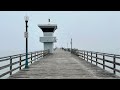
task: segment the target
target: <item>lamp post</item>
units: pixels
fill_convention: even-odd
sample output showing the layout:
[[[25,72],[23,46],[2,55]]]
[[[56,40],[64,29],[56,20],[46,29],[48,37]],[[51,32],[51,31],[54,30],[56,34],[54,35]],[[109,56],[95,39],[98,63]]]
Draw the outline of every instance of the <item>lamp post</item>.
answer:
[[[26,59],[25,64],[25,68],[28,68],[28,29],[27,31],[28,25],[27,26],[29,18],[28,16],[25,16],[24,20],[25,18],[26,30],[26,31],[24,35],[25,35],[26,41]]]
[[[72,37],[71,39],[71,54],[72,52]]]

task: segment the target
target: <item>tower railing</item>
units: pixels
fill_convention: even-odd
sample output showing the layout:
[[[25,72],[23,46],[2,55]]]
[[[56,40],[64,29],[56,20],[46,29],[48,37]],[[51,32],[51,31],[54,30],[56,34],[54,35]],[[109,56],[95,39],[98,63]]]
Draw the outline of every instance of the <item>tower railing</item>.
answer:
[[[114,54],[104,53],[100,52],[88,51],[84,50],[72,49],[72,54],[76,55],[77,56],[84,60],[86,60],[86,61],[91,63],[95,65],[102,65],[100,66],[104,69],[111,69],[108,71],[112,71],[115,75],[117,72],[120,76],[120,55]],[[68,52],[68,49],[64,49],[67,50]]]
[[[25,53],[21,54],[20,54],[3,57],[0,57],[0,78],[1,78],[7,75],[12,75],[13,73],[12,72],[16,70],[20,70],[24,68],[25,64],[26,57],[25,59],[26,54]],[[39,51],[29,52],[28,55],[28,61],[29,65],[33,63],[41,58],[42,58],[50,53],[49,52],[48,50],[42,50],[44,51]]]

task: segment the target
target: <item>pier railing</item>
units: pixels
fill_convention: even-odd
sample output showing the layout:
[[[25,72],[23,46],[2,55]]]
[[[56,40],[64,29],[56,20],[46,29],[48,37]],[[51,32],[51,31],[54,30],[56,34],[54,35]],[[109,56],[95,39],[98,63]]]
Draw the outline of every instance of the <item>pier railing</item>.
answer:
[[[23,54],[19,54],[5,57],[1,57],[0,60],[0,65],[3,65],[1,66],[0,67],[0,71],[7,68],[9,70],[5,70],[7,71],[0,74],[0,78],[4,76],[10,74],[8,75],[12,75],[12,72],[18,69],[21,70],[23,66],[24,68],[25,64],[26,56],[25,58],[26,54],[24,52]],[[47,50],[43,50],[45,51],[41,51],[29,52],[28,55],[28,61],[29,65],[36,61],[37,60],[49,54],[49,51]]]
[[[72,51],[71,53],[72,53],[89,62],[92,63],[96,64],[94,65],[98,65],[98,64],[102,66],[103,69],[106,69],[106,67],[113,71],[114,74],[116,74],[116,72],[120,74],[120,55],[114,54],[104,53],[91,51],[81,50],[75,49],[71,49],[73,50]],[[71,51],[72,50],[69,50],[70,49],[65,49],[65,51],[68,50],[67,51]]]

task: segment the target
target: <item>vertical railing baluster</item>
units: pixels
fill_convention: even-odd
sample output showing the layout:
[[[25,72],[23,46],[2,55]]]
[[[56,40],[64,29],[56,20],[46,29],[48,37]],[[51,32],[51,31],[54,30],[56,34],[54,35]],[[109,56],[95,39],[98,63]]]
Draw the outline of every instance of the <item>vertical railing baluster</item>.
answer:
[[[37,60],[37,51],[36,53],[36,62]]]
[[[33,60],[36,60],[35,59],[35,51],[33,54]],[[34,62],[36,61],[32,61]]]
[[[38,51],[37,53],[37,61],[38,59]]]
[[[32,51],[31,53],[31,65],[32,63]]]
[[[81,53],[82,52],[76,51],[77,53],[78,58],[80,55],[80,59],[82,55]]]
[[[42,54],[41,55],[42,52],[40,50],[39,54],[39,58],[43,57],[41,56]]]
[[[85,59],[85,50],[84,52],[84,61]]]
[[[46,50],[45,52],[45,57],[46,55]]]
[[[103,53],[103,69],[105,69],[105,55]]]
[[[85,60],[87,60],[86,58],[87,54],[86,56],[86,50],[85,53]]]
[[[44,56],[46,56],[46,50],[44,53]]]
[[[36,60],[36,58],[35,58],[35,52],[34,52],[34,60]],[[35,61],[34,62],[35,62]]]
[[[77,54],[78,58],[80,56],[81,59],[82,57],[82,52],[78,51]],[[79,53],[78,54],[78,52],[79,52]]]
[[[113,69],[114,67],[113,73],[116,74],[115,68],[116,70],[116,63],[115,65],[116,61],[116,56],[114,54],[113,59]]]
[[[92,51],[91,53],[91,64],[92,62]]]
[[[12,75],[12,70],[11,72],[12,68],[12,59],[10,55],[10,75]]]
[[[35,57],[35,62],[36,60],[36,52],[34,53]]]
[[[44,50],[43,52],[43,58],[44,56]]]
[[[46,56],[46,49],[45,52],[44,56]]]
[[[43,51],[41,51],[41,58],[43,58]]]
[[[79,54],[80,58],[84,59],[83,58],[83,52],[80,52],[79,50]]]
[[[38,52],[38,59],[40,59],[40,52]]]
[[[37,61],[39,58],[39,53],[37,51]]]
[[[40,58],[42,58],[42,51],[40,51],[39,54],[40,54]]]
[[[40,58],[40,52],[38,52],[38,61]]]
[[[37,60],[37,51],[36,53],[36,62]]]
[[[27,58],[28,64],[29,67],[29,52],[27,55],[28,60]]]
[[[41,58],[41,54],[40,53],[42,52],[37,53],[39,54],[39,60]]]
[[[41,58],[43,58],[43,51],[41,51]]]
[[[20,56],[20,61],[19,66],[20,66],[19,70],[21,70],[21,53]]]
[[[96,54],[96,67],[97,65],[97,52]]]
[[[79,51],[76,51],[76,55],[79,57],[80,56],[81,58],[81,55]]]
[[[38,61],[38,52],[36,52],[36,55]]]
[[[88,60],[88,50],[87,52],[87,62]]]
[[[82,59],[84,59],[84,52],[82,50]]]

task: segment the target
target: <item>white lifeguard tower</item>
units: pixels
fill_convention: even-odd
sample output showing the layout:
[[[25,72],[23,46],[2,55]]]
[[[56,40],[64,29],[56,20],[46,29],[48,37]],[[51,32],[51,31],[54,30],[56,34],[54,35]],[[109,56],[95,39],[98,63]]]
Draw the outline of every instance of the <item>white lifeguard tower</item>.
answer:
[[[38,26],[41,30],[42,29],[44,36],[42,37],[40,37],[40,42],[44,43],[44,50],[49,50],[49,53],[53,53],[53,47],[55,42],[57,42],[56,39],[56,37],[53,37],[53,34],[56,29],[57,29],[57,25],[55,24],[38,24]],[[49,21],[50,23],[50,18]]]

